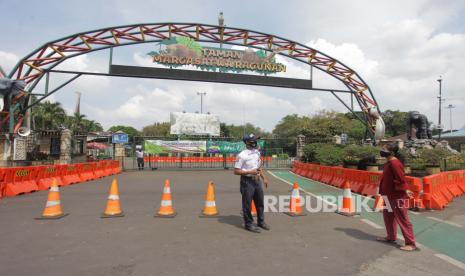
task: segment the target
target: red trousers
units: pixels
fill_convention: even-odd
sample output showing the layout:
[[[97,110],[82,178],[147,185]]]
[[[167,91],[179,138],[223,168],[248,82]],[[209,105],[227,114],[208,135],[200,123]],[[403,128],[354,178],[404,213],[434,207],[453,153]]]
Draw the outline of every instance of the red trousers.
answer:
[[[399,226],[404,237],[406,245],[411,245],[415,246],[415,240],[412,223],[410,222],[407,211],[408,205],[407,199],[403,198],[392,197],[388,196],[388,199],[392,210],[388,210],[386,207],[383,211],[383,216],[386,229],[387,233],[387,240],[397,240],[397,226]],[[386,199],[386,197],[383,198]]]

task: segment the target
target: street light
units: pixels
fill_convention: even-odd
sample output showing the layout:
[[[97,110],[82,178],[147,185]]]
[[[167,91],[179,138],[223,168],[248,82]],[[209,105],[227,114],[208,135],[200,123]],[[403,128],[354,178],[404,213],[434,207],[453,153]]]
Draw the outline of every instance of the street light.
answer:
[[[442,98],[442,77],[441,75],[437,81],[439,82],[439,97],[438,95],[439,103],[439,112],[438,125],[439,133],[438,135],[440,141],[441,137],[442,128],[441,121],[441,116]]]
[[[449,109],[450,113],[450,132],[451,134],[453,129],[452,120],[452,109],[456,107],[457,106],[455,106],[451,104],[450,104],[445,108]]]
[[[203,111],[203,96],[204,96],[208,93],[204,92],[197,92],[197,96],[198,94],[201,98],[201,107],[200,112],[202,115]]]
[[[218,24],[220,27],[220,35],[221,39],[220,44],[220,48],[222,48],[222,40],[224,29],[224,19],[223,12],[220,12],[219,16],[218,17]]]

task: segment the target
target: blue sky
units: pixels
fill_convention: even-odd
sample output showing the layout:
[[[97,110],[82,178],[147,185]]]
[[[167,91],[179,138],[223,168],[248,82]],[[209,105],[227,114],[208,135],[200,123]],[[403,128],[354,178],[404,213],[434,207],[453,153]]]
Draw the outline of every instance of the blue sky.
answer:
[[[21,58],[44,43],[71,34],[104,27],[145,22],[192,22],[216,24],[219,11],[224,11],[226,25],[270,33],[301,42],[337,58],[358,72],[371,87],[382,109],[417,110],[428,115],[433,122],[437,124],[437,77],[443,75],[445,105],[454,104],[453,119],[454,129],[465,124],[465,84],[462,79],[465,68],[465,2],[460,1],[176,1],[83,1],[66,3],[62,1],[10,1],[0,0],[2,35],[0,39],[0,64],[7,72]],[[54,95],[51,100],[60,101],[69,112],[73,110],[75,99],[74,91],[82,92],[81,110],[90,118],[100,122],[107,128],[116,124],[128,124],[138,128],[156,121],[168,121],[170,111],[198,111],[200,99],[195,92],[206,91],[205,109],[220,116],[221,121],[238,124],[249,121],[270,131],[285,114],[296,113],[303,115],[313,114],[323,109],[345,111],[344,107],[333,97],[324,93],[262,87],[191,82],[98,77],[83,77]],[[155,46],[146,44],[136,47],[124,47],[115,51],[115,63],[135,65],[151,66],[147,53]],[[66,61],[63,68],[106,72],[108,52],[97,52]],[[288,61],[289,76],[306,77],[306,68],[297,64]],[[315,86],[338,86],[324,76],[316,75]],[[58,84],[64,76],[52,76],[52,85]],[[449,114],[447,109],[444,114],[444,125],[449,128]]]

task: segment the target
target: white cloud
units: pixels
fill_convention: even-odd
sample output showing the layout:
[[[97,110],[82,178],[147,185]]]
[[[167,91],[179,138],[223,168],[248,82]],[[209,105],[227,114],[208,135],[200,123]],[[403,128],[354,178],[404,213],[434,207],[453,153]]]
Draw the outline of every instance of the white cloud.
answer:
[[[14,67],[19,60],[20,59],[16,54],[8,52],[0,51],[0,65],[8,76],[9,73]]]

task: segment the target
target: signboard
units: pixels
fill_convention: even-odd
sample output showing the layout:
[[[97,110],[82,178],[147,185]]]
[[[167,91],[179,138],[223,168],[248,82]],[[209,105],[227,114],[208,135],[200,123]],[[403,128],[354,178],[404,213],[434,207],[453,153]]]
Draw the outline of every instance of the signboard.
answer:
[[[218,115],[208,114],[186,113],[178,112],[172,112],[170,115],[171,126],[170,129],[170,134],[179,135],[183,134],[192,135],[203,135],[220,136],[220,121]]]
[[[171,37],[160,42],[160,50],[156,51],[152,51],[148,53],[152,58],[154,63],[162,64],[169,67],[176,67],[190,65],[203,70],[226,72],[234,72],[238,73],[244,71],[250,71],[262,74],[268,74],[286,71],[286,65],[276,62],[275,56],[281,49],[275,49],[269,54],[264,50],[255,51],[251,49],[241,50],[235,50],[222,48],[206,47],[191,38],[185,37]]]
[[[152,140],[145,140],[145,153],[151,154],[174,153],[206,153],[206,141],[198,141],[180,140],[174,141]]]
[[[208,141],[207,144],[207,152],[212,154],[216,153],[227,154],[235,154],[240,152],[245,149],[245,144],[242,142],[238,142],[218,141]],[[264,149],[264,141],[262,140],[258,140],[258,144],[260,148]]]
[[[123,143],[128,143],[128,134],[122,133],[116,133],[112,134],[112,143],[116,144]]]

